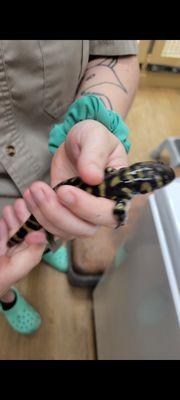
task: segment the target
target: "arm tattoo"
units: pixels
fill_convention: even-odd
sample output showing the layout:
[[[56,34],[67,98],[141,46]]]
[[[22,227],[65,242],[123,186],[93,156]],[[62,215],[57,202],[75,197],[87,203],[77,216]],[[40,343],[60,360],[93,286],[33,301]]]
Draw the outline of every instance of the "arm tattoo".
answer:
[[[96,92],[89,92],[85,90],[85,91],[82,92],[81,95],[91,95],[93,94],[98,96],[101,97],[101,101],[102,100],[105,107],[109,106],[112,111],[113,109],[112,104],[110,100],[107,95],[106,95],[102,93]],[[106,103],[107,100],[107,105]]]
[[[100,67],[98,66],[104,67],[110,69],[116,79],[117,83],[122,90],[126,93],[128,93],[127,89],[125,87],[119,78],[115,70],[115,67],[118,63],[118,59],[116,58],[112,58],[108,59],[106,58],[100,61],[97,60],[97,63],[94,65],[87,68],[87,71],[93,68]],[[96,75],[94,74],[93,74],[94,76]]]
[[[91,66],[88,67],[87,70],[88,71],[94,68],[100,67],[104,67],[104,68],[109,70],[112,72],[115,79],[115,82],[104,81],[87,86],[80,94],[83,95],[93,93],[88,90],[99,86],[106,85],[112,85],[117,87],[122,90],[127,94],[128,92],[127,90],[119,78],[115,70],[115,66],[119,63],[117,58],[104,58],[100,60],[99,61],[99,57],[96,62]],[[104,97],[105,102],[103,101],[105,105],[110,107],[110,109],[113,109],[111,102],[107,95],[103,94],[104,93],[93,92],[94,94],[99,95],[102,99],[102,101]],[[97,75],[94,72],[86,77],[85,76],[84,82],[90,81],[92,79]]]
[[[95,78],[95,74],[91,74],[93,75],[89,75],[86,79],[85,77],[85,81],[92,79],[94,76]]]
[[[87,89],[91,89],[90,88],[106,84],[113,85],[119,87],[123,88],[121,89],[123,90],[127,93],[126,87],[125,89],[124,87],[121,83],[121,85],[113,82],[103,81],[104,82],[97,83],[88,87]]]

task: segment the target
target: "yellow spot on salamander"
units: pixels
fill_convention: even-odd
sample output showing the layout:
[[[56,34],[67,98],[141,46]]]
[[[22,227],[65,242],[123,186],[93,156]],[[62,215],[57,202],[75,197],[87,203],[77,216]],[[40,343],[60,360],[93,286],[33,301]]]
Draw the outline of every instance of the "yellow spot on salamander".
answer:
[[[137,176],[140,178],[144,178],[144,174],[142,170],[138,170],[137,172]]]
[[[117,209],[124,209],[125,208],[123,204],[122,203],[118,203],[115,207]]]
[[[104,197],[105,195],[105,183],[104,182],[100,184],[98,188],[99,188],[99,193],[101,197]]]
[[[157,176],[159,177],[156,177],[156,180],[158,188],[162,187],[163,185],[163,181],[161,176]]]
[[[88,187],[86,190],[86,192],[90,193],[91,195],[93,191],[94,190],[90,187]]]
[[[151,192],[152,191],[152,187],[150,183],[146,182],[145,182],[141,185],[140,192]]]
[[[31,218],[29,218],[27,222],[29,221],[32,225],[33,223],[33,225],[38,227],[39,225],[38,221],[31,220]]]
[[[123,173],[122,175],[125,180],[130,181],[133,179],[132,176],[131,172],[128,168],[128,170],[124,172]]]
[[[18,231],[17,234],[13,235],[13,239],[17,242],[21,242],[21,238],[18,237]]]
[[[109,166],[109,167],[106,168],[106,172],[108,173],[113,172],[116,170],[114,168]]]
[[[117,176],[113,178],[110,182],[110,186],[113,187],[119,184],[120,182],[121,184],[121,181],[119,177],[120,176]]]
[[[26,224],[25,222],[24,225],[22,227],[28,232],[32,232],[32,228],[29,228]]]
[[[132,190],[129,188],[125,187],[121,189],[122,191],[130,195],[132,195]]]

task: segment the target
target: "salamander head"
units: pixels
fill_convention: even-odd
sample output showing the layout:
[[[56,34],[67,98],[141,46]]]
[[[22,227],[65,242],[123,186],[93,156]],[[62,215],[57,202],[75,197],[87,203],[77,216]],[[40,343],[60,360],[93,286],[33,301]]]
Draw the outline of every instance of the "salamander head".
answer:
[[[175,178],[175,174],[172,168],[168,165],[162,162],[150,161],[142,162],[136,163],[128,167],[122,174],[122,178],[127,186],[133,186],[134,192],[138,192],[143,193],[149,192],[164,186],[169,183]]]
[[[162,176],[163,180],[163,181],[165,185],[169,183],[173,180],[174,180],[176,176],[174,171],[169,165],[164,163],[165,162],[156,162],[153,168],[154,168],[155,174]]]

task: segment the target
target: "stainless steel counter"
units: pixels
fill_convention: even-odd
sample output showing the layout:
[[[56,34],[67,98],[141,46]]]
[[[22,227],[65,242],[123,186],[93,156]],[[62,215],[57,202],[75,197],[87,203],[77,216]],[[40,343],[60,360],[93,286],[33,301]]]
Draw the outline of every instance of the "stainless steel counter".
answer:
[[[137,223],[136,228],[126,242],[124,248],[120,248],[113,263],[108,269],[94,291],[93,296],[98,359],[132,359],[141,360],[180,359],[180,297],[179,293],[180,283],[180,180],[178,177],[175,181],[151,195],[146,207]]]

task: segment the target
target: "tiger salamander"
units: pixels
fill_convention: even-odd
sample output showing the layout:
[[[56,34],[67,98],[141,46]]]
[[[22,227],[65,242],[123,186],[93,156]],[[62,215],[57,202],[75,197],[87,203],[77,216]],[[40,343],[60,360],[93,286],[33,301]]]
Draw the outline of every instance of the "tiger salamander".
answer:
[[[91,186],[86,184],[78,177],[71,178],[56,185],[53,189],[56,191],[61,185],[71,185],[79,188],[97,197],[103,197],[115,201],[115,205],[112,213],[117,221],[117,227],[123,224],[126,219],[126,207],[128,202],[136,195],[149,193],[164,186],[169,183],[175,178],[175,174],[172,168],[162,162],[148,161],[146,162],[139,162],[125,168],[118,169],[114,169],[111,167],[106,167],[104,175],[104,181],[100,184]],[[7,244],[10,247],[22,242],[25,236],[31,231],[36,231],[41,229],[42,227],[32,214],[28,219],[16,233],[9,240]],[[48,241],[48,245],[53,251],[54,245],[55,247],[54,235],[45,230],[46,236]]]

